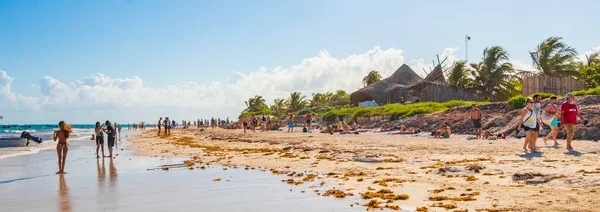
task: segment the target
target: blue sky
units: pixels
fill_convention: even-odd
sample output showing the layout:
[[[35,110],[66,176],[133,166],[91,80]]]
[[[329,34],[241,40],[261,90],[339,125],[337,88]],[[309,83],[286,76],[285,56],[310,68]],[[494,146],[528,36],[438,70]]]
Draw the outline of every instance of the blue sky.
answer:
[[[350,1],[334,0],[320,1],[185,1],[131,0],[85,1],[2,1],[0,3],[0,68],[14,78],[11,85],[13,93],[31,97],[38,97],[44,94],[34,87],[47,75],[67,85],[78,80],[82,81],[97,72],[114,79],[138,77],[143,79],[143,86],[157,88],[194,82],[200,85],[209,85],[215,82],[225,83],[236,79],[232,73],[252,74],[264,66],[269,72],[277,67],[289,68],[300,65],[306,58],[318,57],[321,50],[325,50],[334,58],[347,58],[352,55],[363,54],[377,46],[384,49],[401,49],[405,64],[420,59],[428,62],[447,48],[459,48],[453,53],[460,59],[464,59],[464,37],[467,33],[473,38],[469,43],[469,61],[478,61],[485,47],[499,45],[508,50],[512,60],[518,60],[530,65],[528,52],[548,36],[562,36],[566,42],[582,53],[600,45],[600,29],[595,15],[600,8],[598,1]]]

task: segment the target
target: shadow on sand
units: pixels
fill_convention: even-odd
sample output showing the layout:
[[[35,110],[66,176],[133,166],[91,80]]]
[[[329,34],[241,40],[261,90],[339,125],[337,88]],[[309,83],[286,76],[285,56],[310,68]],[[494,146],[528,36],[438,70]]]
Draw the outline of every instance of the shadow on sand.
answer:
[[[518,154],[516,155],[522,158],[526,158],[528,159],[535,158],[541,158],[543,157],[542,152],[526,152],[523,154]]]

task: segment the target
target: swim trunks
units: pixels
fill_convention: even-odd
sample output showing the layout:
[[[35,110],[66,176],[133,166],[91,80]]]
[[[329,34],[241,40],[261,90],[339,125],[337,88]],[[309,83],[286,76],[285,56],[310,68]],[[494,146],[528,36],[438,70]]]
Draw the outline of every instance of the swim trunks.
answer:
[[[96,144],[98,145],[102,145],[104,144],[104,140],[103,136],[96,136]]]
[[[481,128],[481,119],[472,119],[474,128]]]
[[[288,122],[288,127],[292,128],[294,124],[293,122]]]
[[[108,147],[110,148],[114,147],[115,141],[115,137],[108,137]]]
[[[248,126],[248,123],[247,122],[243,122],[243,126],[246,127]]]

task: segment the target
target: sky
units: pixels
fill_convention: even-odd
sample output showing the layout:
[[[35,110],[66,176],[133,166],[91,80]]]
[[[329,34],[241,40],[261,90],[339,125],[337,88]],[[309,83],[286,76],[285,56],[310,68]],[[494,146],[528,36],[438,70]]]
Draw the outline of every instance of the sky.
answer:
[[[595,15],[600,8],[599,1],[467,1],[431,1],[281,0],[177,1],[143,0],[74,1],[70,0],[0,0],[0,116],[4,116],[0,124],[31,123],[53,123],[64,120],[70,123],[90,123],[108,119],[118,122],[156,122],[158,118],[168,116],[173,120],[237,117],[245,107],[244,101],[255,95],[263,95],[270,105],[274,98],[283,98],[297,90],[310,98],[312,93],[343,89],[350,93],[363,86],[361,80],[370,70],[378,70],[385,78],[404,63],[421,75],[437,54],[451,62],[457,60],[480,61],[484,48],[498,45],[506,49],[515,67],[522,70],[533,70],[528,52],[549,36],[559,36],[582,55],[600,50],[600,32]],[[466,34],[472,38],[465,47]]]

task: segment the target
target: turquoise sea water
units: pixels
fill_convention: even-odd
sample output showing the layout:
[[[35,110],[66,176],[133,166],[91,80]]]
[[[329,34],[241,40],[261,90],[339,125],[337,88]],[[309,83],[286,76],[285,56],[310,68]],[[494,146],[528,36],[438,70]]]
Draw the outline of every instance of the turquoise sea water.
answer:
[[[21,155],[32,154],[38,153],[40,151],[54,148],[56,144],[52,139],[53,132],[58,129],[58,124],[11,124],[9,125],[0,125],[0,138],[6,138],[19,137],[23,131],[29,131],[34,136],[40,137],[45,141],[40,144],[33,142],[32,141],[28,147],[10,147],[0,148],[0,159],[3,158]],[[72,124],[72,133],[69,142],[75,142],[90,139],[93,133],[94,124]]]

